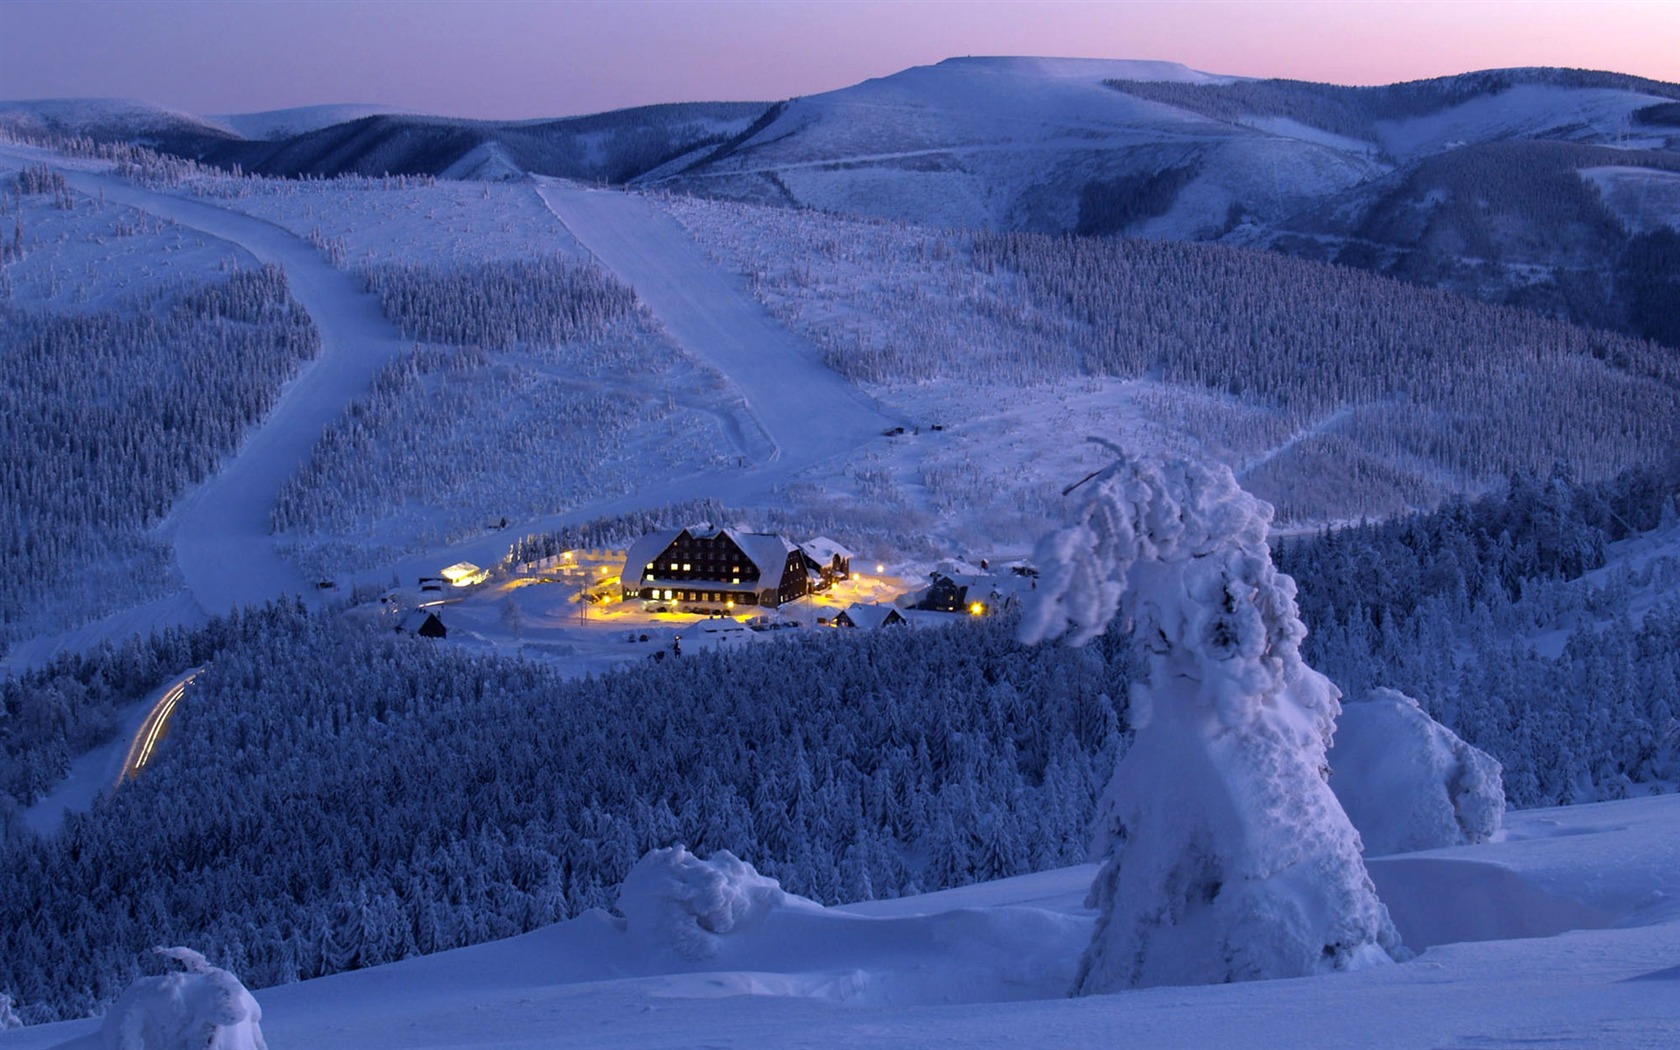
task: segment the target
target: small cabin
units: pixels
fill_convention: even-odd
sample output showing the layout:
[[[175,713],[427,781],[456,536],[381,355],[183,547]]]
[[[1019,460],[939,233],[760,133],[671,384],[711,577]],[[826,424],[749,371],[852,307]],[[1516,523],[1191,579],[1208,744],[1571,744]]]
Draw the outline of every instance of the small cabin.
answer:
[[[470,562],[460,562],[445,568],[439,574],[442,579],[455,587],[467,587],[483,582],[488,578],[488,571]]]
[[[442,639],[447,637],[447,629],[438,615],[429,609],[419,609],[413,611],[403,618],[396,628],[397,633],[407,633],[421,637]]]
[[[889,626],[908,626],[909,622],[898,609],[889,605],[867,604],[854,603],[834,617],[833,621],[834,626],[872,630]]]
[[[968,611],[968,595],[971,581],[965,577],[955,577],[942,573],[936,572],[931,575],[931,584],[917,607],[927,610],[953,612]]]

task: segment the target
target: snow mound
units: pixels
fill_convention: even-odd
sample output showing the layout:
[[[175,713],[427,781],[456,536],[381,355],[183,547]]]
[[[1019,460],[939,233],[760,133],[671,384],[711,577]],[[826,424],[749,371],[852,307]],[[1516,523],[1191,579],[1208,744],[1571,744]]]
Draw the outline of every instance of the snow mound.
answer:
[[[650,851],[632,869],[621,885],[616,907],[624,915],[630,936],[666,944],[686,959],[701,960],[716,955],[720,937],[760,923],[770,911],[784,906],[790,899],[777,880],[762,875],[728,850],[720,850],[704,861],[681,845]]]
[[[1330,785],[1363,840],[1366,855],[1383,855],[1488,841],[1499,831],[1506,805],[1499,762],[1466,742],[1425,713],[1415,699],[1389,688],[1374,689],[1365,700],[1344,706],[1329,759],[1334,771]]]
[[[233,973],[210,965],[200,953],[184,947],[158,948],[154,952],[183,964],[185,971],[138,979],[118,999],[101,1024],[96,1045],[107,1050],[267,1050],[260,1026],[261,1006]]]
[[[1476,858],[1411,855],[1372,859],[1367,867],[1407,946],[1420,952],[1443,944],[1550,937],[1576,930],[1608,928],[1625,917],[1613,910],[1574,898],[1569,887],[1553,893],[1528,875],[1505,866]]]

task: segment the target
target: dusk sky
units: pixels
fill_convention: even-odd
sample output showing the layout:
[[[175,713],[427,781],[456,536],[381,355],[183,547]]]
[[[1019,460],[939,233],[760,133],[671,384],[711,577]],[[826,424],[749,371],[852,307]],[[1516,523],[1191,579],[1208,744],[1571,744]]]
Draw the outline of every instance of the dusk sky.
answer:
[[[1515,65],[1585,66],[1680,82],[1680,0],[1593,2],[1138,0],[1134,2],[811,2],[711,0],[625,2],[484,0],[473,2],[270,0],[0,0],[0,98],[129,97],[208,115],[337,102],[377,103],[445,115],[508,118],[569,115],[658,102],[706,100],[771,100],[822,92],[956,55],[1016,54],[1173,60],[1210,72],[1369,84]]]

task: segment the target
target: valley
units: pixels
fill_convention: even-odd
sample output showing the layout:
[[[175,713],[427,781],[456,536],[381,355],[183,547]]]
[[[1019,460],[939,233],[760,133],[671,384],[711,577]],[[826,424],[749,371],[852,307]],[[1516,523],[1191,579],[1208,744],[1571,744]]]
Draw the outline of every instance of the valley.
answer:
[[[1680,153],[1674,84],[1608,73],[1523,67],[1370,88],[1227,76],[1166,62],[966,57],[777,103],[681,103],[538,121],[458,120],[368,105],[204,117],[136,102],[0,102],[0,688],[0,934],[0,1047],[93,1046],[97,1016],[150,969],[149,946],[186,944],[255,989],[274,1045],[751,1045],[799,1031],[809,1046],[1122,1042],[1658,1045],[1675,1030],[1674,792],[1680,784]],[[1179,631],[1259,670],[1206,672],[1207,727],[1276,667],[1302,749],[1309,787],[1401,799],[1341,839],[1399,941],[1311,941],[1316,976],[1068,998],[1098,937],[1092,829],[1194,803],[1238,763],[1213,729],[1207,754],[1122,799],[1110,779],[1152,723],[1152,664]],[[1213,902],[1289,874],[1225,872],[1238,840],[1195,825],[1179,879]],[[1389,746],[1426,790],[1326,747],[1388,703],[1420,733]],[[1181,534],[1207,530],[1184,565],[1226,565],[1217,593],[1159,584]],[[1157,650],[1132,644],[1137,622],[1207,598],[1208,620],[1164,618]],[[1062,614],[1086,645],[1028,644],[1023,624]],[[1199,519],[1196,500],[1227,483],[1244,493]],[[711,554],[645,560],[676,536]],[[1361,839],[1411,844],[1360,859]]]

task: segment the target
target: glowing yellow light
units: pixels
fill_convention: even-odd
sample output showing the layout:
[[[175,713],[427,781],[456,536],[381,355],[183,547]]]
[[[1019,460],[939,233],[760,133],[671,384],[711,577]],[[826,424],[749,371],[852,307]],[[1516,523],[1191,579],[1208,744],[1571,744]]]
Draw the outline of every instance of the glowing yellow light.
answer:
[[[454,586],[459,587],[469,586],[482,582],[488,578],[488,571],[468,562],[461,562],[441,570],[439,575]]]
[[[883,574],[885,570],[883,564],[876,564],[875,571],[879,574]]]
[[[971,615],[978,616],[983,615],[985,611],[984,605],[978,601],[969,605],[969,611]]]

